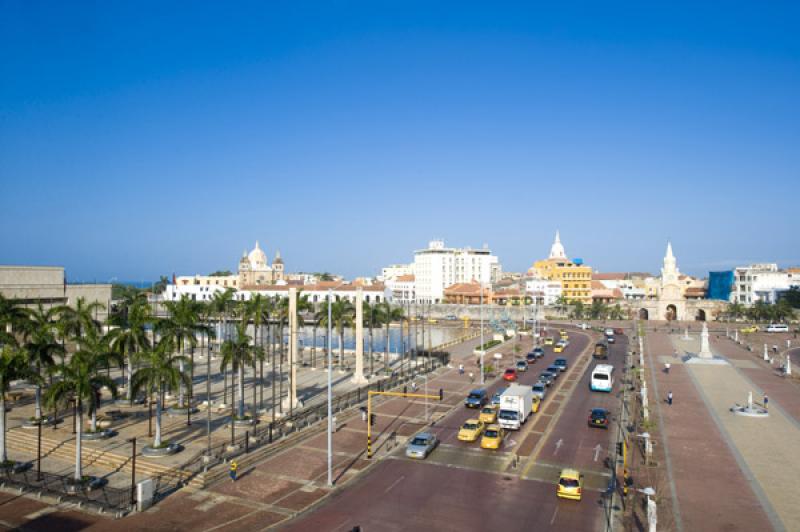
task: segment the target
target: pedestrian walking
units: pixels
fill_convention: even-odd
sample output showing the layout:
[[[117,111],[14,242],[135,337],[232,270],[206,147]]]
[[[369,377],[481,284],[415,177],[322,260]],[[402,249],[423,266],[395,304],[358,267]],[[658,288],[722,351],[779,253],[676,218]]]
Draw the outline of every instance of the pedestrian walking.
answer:
[[[665,363],[665,373],[668,374],[669,374],[670,368],[671,367],[670,363]]]
[[[230,465],[230,467],[229,474],[232,482],[236,482],[237,481],[237,477],[238,465],[236,461],[232,461]]]
[[[765,410],[768,409],[768,405],[769,399],[767,394],[765,392],[763,399],[763,403]]]
[[[459,366],[459,374],[462,375],[464,374],[464,367],[463,363],[460,363]]]
[[[667,401],[670,406],[673,404],[673,395],[672,391],[669,391],[667,397]]]
[[[361,410],[361,416],[362,422],[367,422],[367,408],[365,407],[361,407],[360,412]]]
[[[411,386],[412,393],[416,393],[417,391],[417,383],[412,381]]]
[[[470,372],[469,375],[468,374],[471,383],[474,382],[474,376],[472,372]]]

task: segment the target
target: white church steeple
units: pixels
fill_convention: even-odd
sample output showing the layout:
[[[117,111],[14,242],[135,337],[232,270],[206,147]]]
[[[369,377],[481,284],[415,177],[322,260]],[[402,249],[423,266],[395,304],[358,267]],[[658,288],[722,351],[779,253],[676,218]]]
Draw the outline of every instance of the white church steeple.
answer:
[[[565,249],[561,243],[560,238],[560,234],[557,229],[555,237],[555,241],[551,247],[549,258],[552,259],[566,259]]]

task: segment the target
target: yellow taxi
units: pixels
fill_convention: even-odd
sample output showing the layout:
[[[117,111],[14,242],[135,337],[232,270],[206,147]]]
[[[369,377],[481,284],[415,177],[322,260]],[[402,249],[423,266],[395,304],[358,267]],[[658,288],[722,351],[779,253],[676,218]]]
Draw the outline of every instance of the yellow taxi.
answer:
[[[483,408],[480,413],[479,417],[479,421],[488,424],[497,423],[497,409],[495,405],[488,405]]]
[[[544,344],[547,345],[553,345],[554,343],[554,339],[551,337],[546,337],[544,340]]]
[[[485,430],[480,444],[481,448],[486,449],[499,449],[502,443],[505,433],[504,429],[498,425],[492,425],[488,426]]]
[[[740,331],[743,333],[753,333],[758,332],[758,327],[754,326],[749,326],[751,327],[746,327],[741,329]]]
[[[532,413],[536,413],[539,411],[541,403],[541,398],[538,396],[534,396],[532,401],[532,405],[531,409]]]
[[[554,349],[553,349],[555,353],[560,353],[564,351],[565,346],[564,344],[559,342],[555,345]]]
[[[562,498],[571,499],[580,501],[581,499],[582,486],[583,478],[579,471],[572,469],[563,469],[560,474],[557,486],[557,497]]]
[[[457,437],[459,441],[474,442],[484,433],[485,425],[482,421],[477,419],[469,419],[463,424],[458,433]]]
[[[568,339],[568,335],[567,331],[562,329],[562,330],[559,331],[560,337],[563,339]]]

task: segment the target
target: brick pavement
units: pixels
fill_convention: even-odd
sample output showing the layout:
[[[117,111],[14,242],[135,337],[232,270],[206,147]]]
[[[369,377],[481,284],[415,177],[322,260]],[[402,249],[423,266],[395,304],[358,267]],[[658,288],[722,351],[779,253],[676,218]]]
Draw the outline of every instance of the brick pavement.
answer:
[[[673,355],[674,347],[668,335],[662,332],[649,332],[647,336],[647,363],[653,367],[658,390],[662,394],[651,404],[663,422],[663,434],[667,441],[672,469],[671,476],[679,504],[680,518],[674,525],[674,530],[768,530],[773,528],[747,476],[741,469],[725,435],[721,433],[688,372],[686,365],[674,363],[669,375],[660,370],[662,363],[658,357]],[[670,389],[675,396],[673,406],[666,405],[664,398]],[[669,511],[665,505],[659,504],[659,512]]]

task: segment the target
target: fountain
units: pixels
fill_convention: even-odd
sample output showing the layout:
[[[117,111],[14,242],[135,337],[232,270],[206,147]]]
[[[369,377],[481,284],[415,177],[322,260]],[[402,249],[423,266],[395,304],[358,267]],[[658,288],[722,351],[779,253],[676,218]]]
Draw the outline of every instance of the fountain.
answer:
[[[738,404],[730,409],[735,415],[750,417],[768,417],[769,413],[767,409],[761,406],[754,405],[752,392],[752,390],[748,395],[747,405],[743,406],[739,405]]]

